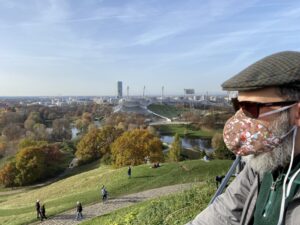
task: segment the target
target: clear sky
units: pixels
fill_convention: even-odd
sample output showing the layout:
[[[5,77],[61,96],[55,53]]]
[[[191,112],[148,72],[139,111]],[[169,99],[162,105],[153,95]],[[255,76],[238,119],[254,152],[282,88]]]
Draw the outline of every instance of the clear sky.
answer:
[[[258,59],[275,52],[286,50],[300,50],[300,2],[291,0],[285,1],[281,0],[275,1],[263,0],[259,1],[245,0],[96,0],[0,0],[0,96],[37,95],[116,95],[117,80],[123,81],[123,89],[130,85],[130,94],[135,95],[142,94],[143,86],[146,85],[146,94],[159,94],[162,86],[165,86],[165,94],[183,94],[183,88],[194,88],[197,93],[221,91],[220,84],[227,79]]]

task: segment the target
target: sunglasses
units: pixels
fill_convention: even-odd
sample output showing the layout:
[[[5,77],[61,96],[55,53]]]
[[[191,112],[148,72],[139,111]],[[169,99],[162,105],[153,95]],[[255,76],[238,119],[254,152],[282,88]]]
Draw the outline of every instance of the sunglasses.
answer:
[[[298,101],[289,101],[275,102],[265,103],[246,101],[241,101],[241,102],[236,98],[232,98],[231,100],[235,111],[237,111],[240,109],[242,109],[246,116],[253,118],[258,118],[260,113],[260,108],[262,107],[281,106],[286,106],[291,105],[297,102]]]

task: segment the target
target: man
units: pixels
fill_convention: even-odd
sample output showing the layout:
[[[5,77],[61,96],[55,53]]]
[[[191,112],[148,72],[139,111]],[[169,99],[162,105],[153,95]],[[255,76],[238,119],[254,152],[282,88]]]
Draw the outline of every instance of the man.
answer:
[[[299,129],[300,123],[300,52],[287,51],[275,54],[267,57],[253,64],[221,85],[225,91],[239,91],[235,104],[237,111],[235,115],[226,122],[224,129],[224,141],[229,149],[238,155],[242,155],[246,163],[245,167],[223,194],[204,210],[192,221],[187,225],[222,225],[226,224],[239,225],[293,225],[300,224],[300,133]]]
[[[101,189],[102,201],[105,202],[106,201],[108,196],[107,197],[108,193],[104,185],[103,185]]]
[[[131,166],[129,166],[128,169],[127,173],[128,171],[128,178],[131,178]]]
[[[43,219],[47,219],[46,214],[45,204],[43,204],[40,209],[41,222]]]
[[[42,218],[40,212],[40,205],[39,200],[36,200],[36,204],[35,204],[37,215],[37,219],[38,219]]]
[[[77,201],[76,214],[76,220],[82,219],[83,218],[82,211],[83,210],[82,205],[79,201]]]

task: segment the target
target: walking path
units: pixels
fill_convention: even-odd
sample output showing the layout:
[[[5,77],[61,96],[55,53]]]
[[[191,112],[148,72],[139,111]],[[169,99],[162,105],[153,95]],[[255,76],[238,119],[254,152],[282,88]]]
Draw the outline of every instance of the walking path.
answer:
[[[181,184],[153,189],[141,192],[119,197],[114,199],[109,200],[103,204],[102,202],[91,205],[86,205],[88,206],[83,205],[83,220],[79,221],[75,220],[76,215],[75,204],[73,210],[70,210],[63,213],[55,216],[51,218],[40,223],[40,224],[45,225],[73,225],[78,224],[84,220],[88,220],[98,216],[106,214],[116,210],[136,203],[170,194],[188,189],[190,189],[196,183],[190,183],[186,184]]]

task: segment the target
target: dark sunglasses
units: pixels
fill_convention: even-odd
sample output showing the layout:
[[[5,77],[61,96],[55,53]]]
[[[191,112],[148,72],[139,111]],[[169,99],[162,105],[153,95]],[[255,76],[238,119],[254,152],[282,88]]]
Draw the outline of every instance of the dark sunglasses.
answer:
[[[286,106],[291,105],[297,102],[298,101],[287,101],[277,102],[263,103],[257,102],[243,101],[239,102],[237,98],[232,98],[231,100],[235,111],[237,111],[240,109],[242,109],[246,116],[253,118],[258,118],[260,113],[260,109],[261,107],[280,106]]]

